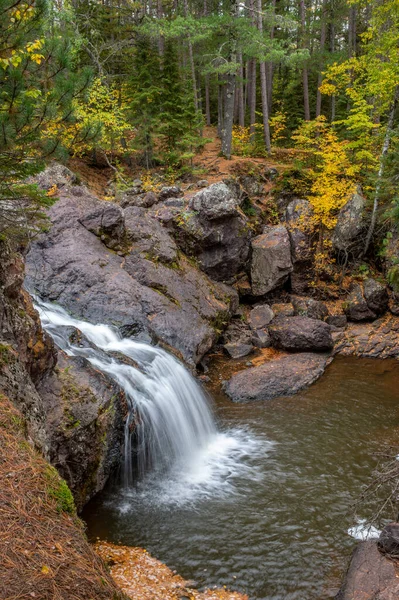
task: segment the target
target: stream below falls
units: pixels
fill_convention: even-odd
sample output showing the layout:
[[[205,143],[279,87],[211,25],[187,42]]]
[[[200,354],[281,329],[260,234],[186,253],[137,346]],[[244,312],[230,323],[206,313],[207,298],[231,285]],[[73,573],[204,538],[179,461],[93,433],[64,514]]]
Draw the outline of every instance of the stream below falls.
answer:
[[[214,393],[215,409],[220,431],[199,454],[186,471],[173,470],[163,477],[150,475],[128,491],[111,485],[87,505],[83,514],[90,537],[142,547],[200,587],[225,586],[248,593],[250,599],[275,600],[317,600],[331,598],[337,593],[347,561],[355,542],[346,531],[357,523],[350,505],[357,499],[377,462],[375,455],[383,444],[399,444],[399,362],[338,357],[328,368],[323,377],[309,389],[292,398],[277,399],[266,403],[233,404],[220,392]]]

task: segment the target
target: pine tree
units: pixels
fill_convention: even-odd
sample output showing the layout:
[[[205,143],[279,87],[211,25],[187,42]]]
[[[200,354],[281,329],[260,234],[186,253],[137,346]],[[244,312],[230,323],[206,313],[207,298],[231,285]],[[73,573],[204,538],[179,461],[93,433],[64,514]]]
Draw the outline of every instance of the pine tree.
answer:
[[[0,27],[0,161],[1,167],[0,190],[0,233],[4,235],[12,231],[27,234],[33,232],[32,225],[40,214],[41,207],[49,202],[49,198],[40,193],[35,186],[26,182],[27,178],[37,173],[43,166],[43,159],[63,153],[58,131],[73,120],[73,103],[84,90],[88,82],[88,73],[77,74],[72,71],[72,57],[71,38],[54,34],[54,23],[51,12],[45,0],[1,0],[0,7],[1,22]],[[62,15],[58,15],[58,25],[61,26]]]

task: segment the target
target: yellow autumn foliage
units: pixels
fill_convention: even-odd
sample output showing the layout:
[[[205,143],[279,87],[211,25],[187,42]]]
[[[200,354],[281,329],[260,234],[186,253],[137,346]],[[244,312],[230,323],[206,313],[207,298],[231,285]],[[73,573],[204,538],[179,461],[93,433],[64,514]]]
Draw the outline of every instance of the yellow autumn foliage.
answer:
[[[331,229],[336,225],[338,213],[350,196],[356,189],[355,178],[358,172],[358,166],[352,163],[348,156],[348,141],[340,140],[333,128],[323,115],[312,121],[305,121],[293,136],[297,146],[306,152],[309,167],[308,173],[311,177],[312,182],[308,199],[313,209],[313,215],[312,219],[314,227]]]
[[[80,155],[94,148],[101,148],[105,153],[122,151],[121,142],[124,133],[131,127],[125,117],[125,106],[120,100],[118,90],[97,77],[92,83],[84,102],[80,100],[74,102],[73,106],[75,119],[73,123],[65,123],[63,116],[59,115],[48,123],[44,136],[50,139],[59,139],[64,147],[68,148],[73,155]]]

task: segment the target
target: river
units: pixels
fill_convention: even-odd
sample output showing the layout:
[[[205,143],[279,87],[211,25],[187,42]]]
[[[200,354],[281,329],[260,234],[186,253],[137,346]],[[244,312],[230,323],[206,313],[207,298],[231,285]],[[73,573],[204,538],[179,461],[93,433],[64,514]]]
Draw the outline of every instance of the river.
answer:
[[[217,385],[212,388],[220,434],[200,454],[186,472],[175,470],[162,477],[148,477],[128,491],[111,484],[85,507],[84,516],[90,537],[143,547],[200,587],[225,586],[247,593],[251,600],[320,600],[334,597],[355,542],[347,531],[360,518],[367,517],[372,507],[360,507],[356,516],[352,508],[376,465],[375,453],[385,444],[399,444],[399,362],[337,357],[323,377],[309,389],[291,398],[241,405],[230,402]]]

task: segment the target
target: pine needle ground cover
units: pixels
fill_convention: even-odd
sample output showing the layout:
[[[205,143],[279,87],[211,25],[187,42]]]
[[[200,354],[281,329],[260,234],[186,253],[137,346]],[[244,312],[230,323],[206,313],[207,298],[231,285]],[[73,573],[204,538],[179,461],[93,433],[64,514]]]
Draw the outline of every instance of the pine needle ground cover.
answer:
[[[35,599],[40,600],[123,600],[127,597],[117,588],[100,559],[86,540],[82,524],[76,515],[72,496],[67,486],[57,473],[32,447],[25,437],[24,422],[20,414],[6,397],[0,394],[0,599],[5,600]]]

